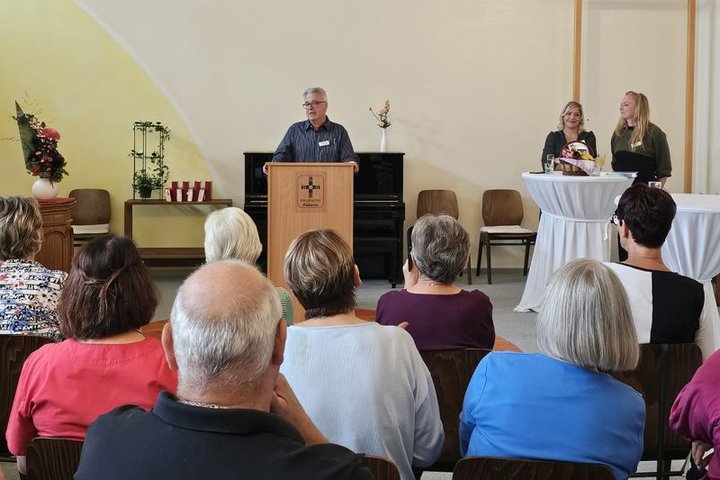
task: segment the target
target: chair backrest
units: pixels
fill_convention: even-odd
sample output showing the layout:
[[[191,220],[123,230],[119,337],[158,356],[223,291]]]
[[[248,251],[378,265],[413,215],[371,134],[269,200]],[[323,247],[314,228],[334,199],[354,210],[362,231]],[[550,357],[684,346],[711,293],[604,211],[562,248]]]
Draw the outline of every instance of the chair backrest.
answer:
[[[418,218],[426,214],[436,214],[434,215],[444,214],[449,215],[457,219],[459,218],[459,211],[457,199],[455,192],[450,190],[424,190],[419,192],[418,196],[416,213]]]
[[[484,226],[515,225],[521,225],[524,215],[524,213],[521,196],[518,190],[500,189],[494,190],[486,190],[483,195],[482,204],[482,214]]]
[[[424,351],[420,352],[432,377],[436,390],[445,436],[445,442],[438,464],[437,468],[449,470],[451,466],[461,458],[459,444],[459,419],[467,387],[478,364],[490,351],[486,349],[459,349],[455,350]]]
[[[614,480],[614,476],[611,470],[605,465],[541,460],[515,459],[487,457],[466,457],[457,463],[452,476],[453,480],[527,480],[531,479],[540,480]]]
[[[73,225],[91,225],[106,224],[110,223],[111,208],[109,191],[102,189],[76,189],[69,192],[69,197],[77,199],[72,211]]]
[[[376,480],[402,480],[397,466],[392,461],[387,458],[365,454],[363,459],[365,465],[372,473]]]
[[[168,319],[154,320],[140,328],[141,333],[146,337],[151,337],[160,340],[162,335],[162,331],[166,323],[170,322]]]
[[[83,441],[60,438],[35,437],[29,444],[27,450],[27,471],[26,480],[72,480],[78,468],[83,445]]]
[[[2,434],[0,438],[0,456],[9,456],[4,433],[7,427],[10,411],[24,361],[31,353],[46,344],[53,342],[50,338],[39,336],[2,334],[0,338],[0,426]]]
[[[661,458],[659,450],[662,442],[663,455],[671,455],[671,458],[684,458],[690,448],[690,443],[670,429],[668,423],[669,414],[672,404],[680,391],[689,381],[702,363],[702,354],[697,344],[642,344],[641,349],[640,361],[635,370],[628,372],[612,372],[615,378],[632,387],[643,395],[646,407],[646,417],[644,433],[644,447],[643,460]]]

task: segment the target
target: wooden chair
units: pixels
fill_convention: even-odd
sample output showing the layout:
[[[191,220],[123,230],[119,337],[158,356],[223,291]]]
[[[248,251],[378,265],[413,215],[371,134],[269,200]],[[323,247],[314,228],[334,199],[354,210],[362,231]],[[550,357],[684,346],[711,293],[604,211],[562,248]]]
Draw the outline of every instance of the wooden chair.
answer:
[[[0,457],[10,457],[4,433],[6,431],[13,400],[24,361],[31,353],[47,343],[53,343],[52,339],[40,336],[1,334],[0,339],[0,427],[2,431],[0,442]]]
[[[366,467],[368,467],[376,480],[402,480],[397,466],[392,461],[387,458],[365,454],[363,460]]]
[[[26,480],[72,480],[79,465],[83,441],[60,438],[35,437],[29,444],[27,450],[27,471]]]
[[[453,472],[452,480],[603,480],[615,480],[614,474],[608,467],[598,464],[578,463],[555,461],[485,457],[466,457],[458,462]]]
[[[165,324],[169,322],[169,319],[154,320],[140,328],[140,332],[146,337],[151,337],[160,340],[162,335],[162,331]]]
[[[486,349],[461,349],[457,350],[426,351],[420,353],[430,372],[436,390],[445,437],[445,441],[441,455],[435,464],[426,469],[432,471],[452,471],[455,464],[461,457],[459,443],[459,419],[467,387],[478,364],[490,351]]]
[[[111,205],[109,191],[101,189],[76,189],[69,192],[69,197],[77,199],[72,211],[72,225],[74,236],[74,246],[80,246],[90,239],[108,234],[110,230]]]
[[[644,449],[641,460],[657,460],[656,472],[647,472],[632,474],[638,477],[655,477],[659,480],[674,475],[680,475],[680,472],[671,472],[671,460],[686,458],[690,450],[690,443],[670,429],[668,423],[669,414],[672,404],[680,391],[691,379],[697,369],[702,363],[702,354],[697,344],[642,344],[640,362],[635,370],[628,372],[612,372],[615,378],[631,386],[643,395],[646,407],[646,417],[644,433]]]
[[[416,217],[419,218],[426,214],[441,215],[443,214],[451,216],[457,220],[459,219],[459,208],[455,192],[450,190],[424,190],[419,192],[417,202]],[[472,284],[472,275],[471,256],[468,254],[467,266],[466,271],[468,284]],[[407,239],[408,257],[411,249],[411,237],[413,226],[409,226],[407,233]]]
[[[491,247],[501,245],[520,245],[525,246],[525,252],[523,273],[525,277],[528,271],[529,255],[530,246],[535,244],[537,233],[531,230],[521,227],[524,214],[520,193],[515,190],[488,190],[484,192],[482,202],[482,214],[484,225],[480,230],[476,271],[476,276],[480,275],[483,247],[487,245],[487,274],[488,284],[492,284],[491,255]]]

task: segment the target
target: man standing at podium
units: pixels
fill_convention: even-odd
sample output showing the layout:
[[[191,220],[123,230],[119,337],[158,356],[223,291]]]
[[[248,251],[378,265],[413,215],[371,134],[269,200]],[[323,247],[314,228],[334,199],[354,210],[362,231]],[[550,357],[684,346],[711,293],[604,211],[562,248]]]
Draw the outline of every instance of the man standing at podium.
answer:
[[[308,120],[295,123],[290,127],[277,148],[272,158],[272,162],[341,162],[353,164],[355,173],[358,171],[358,158],[354,151],[346,129],[342,125],[330,121],[326,114],[328,106],[327,96],[325,90],[319,87],[305,89],[303,106]]]

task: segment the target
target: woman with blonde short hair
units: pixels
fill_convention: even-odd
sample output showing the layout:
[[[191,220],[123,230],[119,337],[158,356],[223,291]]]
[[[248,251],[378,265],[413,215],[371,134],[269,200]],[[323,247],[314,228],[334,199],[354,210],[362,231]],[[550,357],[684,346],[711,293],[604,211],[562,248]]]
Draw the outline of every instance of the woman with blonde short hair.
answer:
[[[21,334],[46,336],[60,341],[61,337],[56,309],[67,274],[61,271],[48,269],[35,260],[35,256],[40,250],[43,238],[42,231],[42,221],[36,199],[12,196],[0,196],[0,334]]]
[[[495,334],[492,316],[492,304],[488,296],[479,290],[466,291],[454,284],[455,280],[464,271],[469,254],[469,235],[456,219],[447,215],[426,215],[417,220],[413,228],[411,258],[403,268],[405,283],[403,290],[387,292],[378,299],[376,319],[378,323],[386,325],[397,325],[408,321],[407,329],[420,351],[468,348],[494,348]]]
[[[395,326],[384,326],[355,317],[355,290],[360,284],[359,271],[354,263],[351,248],[337,233],[331,230],[309,231],[295,239],[286,253],[284,271],[288,285],[305,309],[306,320],[288,328],[284,360],[281,369],[309,416],[329,440],[356,451],[390,458],[397,466],[404,480],[413,480],[413,467],[422,468],[431,465],[441,453],[444,437],[434,385],[426,367],[408,332]]]
[[[571,262],[560,269],[548,285],[537,322],[538,353],[491,352],[480,362],[467,389],[460,422],[461,450],[464,455],[528,458],[603,464],[610,468],[618,479],[625,479],[636,470],[642,452],[645,409],[642,397],[630,387],[616,380],[605,372],[632,370],[639,360],[639,347],[626,293],[617,276],[606,266],[594,260],[583,259]]]
[[[207,263],[222,260],[241,260],[251,265],[255,265],[262,251],[262,247],[257,228],[251,217],[241,209],[236,207],[227,207],[213,212],[207,217],[204,225],[205,235],[204,247]],[[294,322],[293,302],[288,291],[281,287],[275,287],[281,302],[283,311],[283,317],[289,326]]]
[[[596,138],[593,132],[585,130],[584,114],[582,105],[578,102],[574,101],[570,101],[565,106],[560,114],[557,130],[552,131],[547,135],[541,157],[541,164],[543,166],[548,154],[552,154],[556,158],[560,158],[563,147],[571,142],[580,141],[589,146],[593,155],[597,154]]]
[[[634,171],[639,172],[633,183],[647,183],[651,181],[660,181],[664,185],[672,170],[670,151],[665,133],[656,125],[650,122],[649,102],[644,94],[632,91],[628,91],[621,100],[619,109],[620,117],[611,139],[612,161],[612,168],[616,171]]]

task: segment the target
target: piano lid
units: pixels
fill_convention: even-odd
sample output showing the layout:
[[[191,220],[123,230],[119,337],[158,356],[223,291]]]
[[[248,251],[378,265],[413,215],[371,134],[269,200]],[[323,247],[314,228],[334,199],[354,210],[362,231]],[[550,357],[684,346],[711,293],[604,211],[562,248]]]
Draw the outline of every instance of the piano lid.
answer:
[[[403,202],[403,163],[404,153],[396,152],[388,153],[358,152],[360,163],[360,172],[354,176],[354,195],[356,201]],[[272,158],[272,152],[245,152],[245,202],[249,203],[267,199],[267,179],[262,170],[262,166]]]

